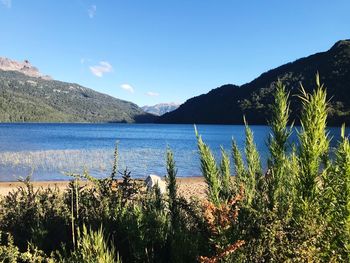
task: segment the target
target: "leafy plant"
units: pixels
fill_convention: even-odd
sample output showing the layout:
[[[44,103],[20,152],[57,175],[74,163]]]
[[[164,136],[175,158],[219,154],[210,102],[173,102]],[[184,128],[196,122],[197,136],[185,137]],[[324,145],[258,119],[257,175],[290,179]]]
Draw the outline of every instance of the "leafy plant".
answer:
[[[105,239],[102,228],[101,226],[98,231],[88,230],[84,224],[82,230],[78,231],[78,235],[77,246],[72,254],[69,259],[63,261],[63,262],[90,263],[96,263],[94,262],[103,263],[117,263],[121,262],[119,255],[115,251],[114,245],[108,245]]]
[[[215,203],[219,203],[220,199],[220,183],[219,176],[220,172],[217,165],[215,158],[209,147],[203,141],[201,137],[198,133],[196,126],[195,127],[195,132],[197,139],[197,143],[200,156],[201,168],[202,174],[206,181],[208,188],[207,192],[209,200]]]

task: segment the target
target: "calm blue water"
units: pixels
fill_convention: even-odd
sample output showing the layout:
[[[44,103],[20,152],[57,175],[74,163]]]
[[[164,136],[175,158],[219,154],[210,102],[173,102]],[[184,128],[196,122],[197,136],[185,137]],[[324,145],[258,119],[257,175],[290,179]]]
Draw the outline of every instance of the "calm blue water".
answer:
[[[190,125],[133,124],[0,124],[0,181],[11,181],[32,174],[32,180],[68,180],[67,173],[80,173],[85,169],[95,176],[102,177],[110,174],[112,165],[115,142],[118,141],[119,153],[119,169],[123,170],[127,167],[135,177],[144,177],[151,173],[165,175],[165,156],[167,145],[173,150],[178,170],[178,176],[199,176],[200,172],[194,127]],[[229,151],[231,146],[231,140],[233,136],[242,149],[244,145],[244,126],[226,125],[198,125],[197,127],[204,140],[212,149],[219,158],[220,145]],[[262,156],[264,163],[267,156],[266,140],[270,129],[265,126],[251,126],[255,137],[257,146]],[[331,128],[330,131],[336,141],[340,134],[339,128]]]

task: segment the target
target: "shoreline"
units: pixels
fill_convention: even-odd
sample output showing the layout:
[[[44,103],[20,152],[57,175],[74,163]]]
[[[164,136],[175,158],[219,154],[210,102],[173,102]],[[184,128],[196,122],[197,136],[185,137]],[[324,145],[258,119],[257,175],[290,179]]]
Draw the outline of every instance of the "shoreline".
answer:
[[[201,198],[205,197],[206,185],[203,176],[196,176],[194,177],[181,177],[177,178],[178,190],[178,194],[186,198],[195,197]],[[58,187],[62,192],[66,189],[70,181],[32,181],[34,189],[52,187]],[[23,182],[13,181],[15,182],[0,182],[0,197],[6,195],[13,190],[21,186],[24,186]],[[81,181],[85,184],[87,182]],[[164,178],[161,179],[164,180]],[[140,179],[143,180],[145,179]]]

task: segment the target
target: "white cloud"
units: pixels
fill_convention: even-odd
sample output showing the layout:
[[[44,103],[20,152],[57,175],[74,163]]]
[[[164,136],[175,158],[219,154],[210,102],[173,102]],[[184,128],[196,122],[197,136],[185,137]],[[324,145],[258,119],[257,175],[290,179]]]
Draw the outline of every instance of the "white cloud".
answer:
[[[122,84],[120,87],[125,90],[131,93],[134,93],[134,88],[129,84]]]
[[[159,96],[159,93],[150,91],[149,91],[145,94],[148,96],[154,97]]]
[[[90,18],[94,18],[94,17],[96,13],[97,8],[96,5],[91,5],[89,9],[88,10],[88,15]],[[5,0],[1,0],[3,1]]]
[[[100,61],[98,65],[92,66],[89,67],[91,72],[96,76],[98,77],[102,77],[104,75],[102,74],[108,73],[113,71],[113,67],[112,66],[109,62],[105,61]]]
[[[1,0],[1,2],[5,7],[10,8],[11,8],[12,4],[12,0]]]

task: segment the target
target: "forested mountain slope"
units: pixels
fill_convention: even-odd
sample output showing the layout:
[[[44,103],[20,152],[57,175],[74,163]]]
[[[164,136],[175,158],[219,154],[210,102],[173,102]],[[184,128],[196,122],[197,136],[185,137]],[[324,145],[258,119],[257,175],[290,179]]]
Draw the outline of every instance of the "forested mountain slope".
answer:
[[[144,112],[140,107],[133,103],[117,99],[108,95],[100,93],[77,84],[69,83],[53,80],[46,76],[39,75],[35,76],[26,74],[20,70],[5,71],[0,69],[0,122],[152,122],[155,116]]]
[[[334,46],[327,51],[312,55],[281,66],[264,73],[254,80],[241,86],[229,85],[225,85],[213,90],[206,94],[195,97],[190,99],[173,112],[167,113],[157,120],[161,123],[201,123],[242,124],[243,120],[242,116],[245,115],[250,124],[266,124],[266,120],[269,115],[269,105],[272,99],[272,93],[276,79],[281,79],[291,93],[291,116],[293,120],[300,112],[300,103],[294,95],[300,93],[300,81],[306,90],[310,92],[315,86],[315,75],[318,71],[321,78],[321,82],[325,84],[330,101],[331,107],[328,122],[331,125],[337,125],[345,122],[350,124],[350,40],[337,41]]]

